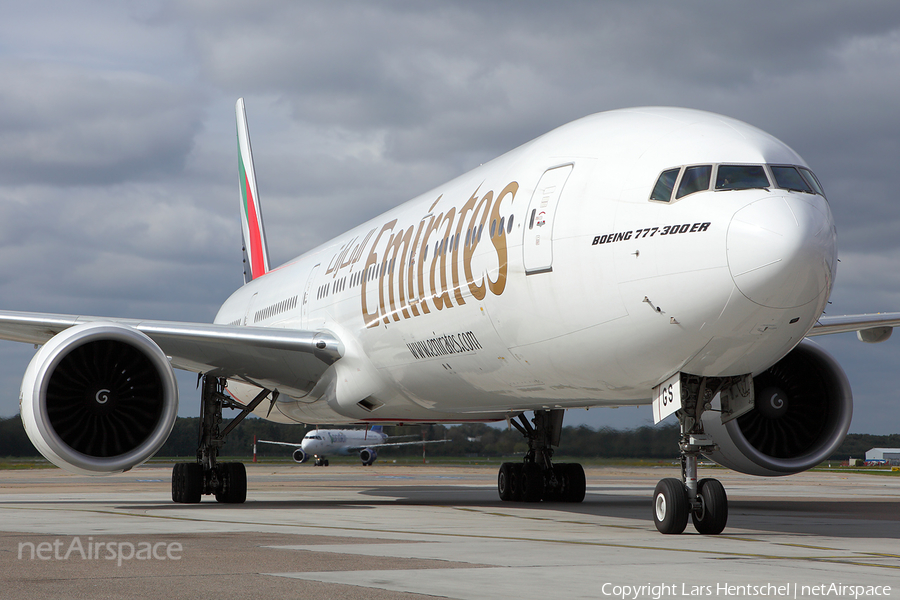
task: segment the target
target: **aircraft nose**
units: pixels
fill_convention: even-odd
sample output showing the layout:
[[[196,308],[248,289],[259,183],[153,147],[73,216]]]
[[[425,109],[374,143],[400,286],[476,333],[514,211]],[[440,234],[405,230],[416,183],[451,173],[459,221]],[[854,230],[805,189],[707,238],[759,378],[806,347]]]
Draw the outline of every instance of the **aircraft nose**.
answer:
[[[822,197],[801,198],[791,195],[776,195],[763,198],[749,204],[737,211],[732,218],[727,235],[727,255],[729,267],[734,283],[745,296],[756,304],[773,308],[791,308],[804,305],[830,292],[836,251],[836,235],[830,210]]]

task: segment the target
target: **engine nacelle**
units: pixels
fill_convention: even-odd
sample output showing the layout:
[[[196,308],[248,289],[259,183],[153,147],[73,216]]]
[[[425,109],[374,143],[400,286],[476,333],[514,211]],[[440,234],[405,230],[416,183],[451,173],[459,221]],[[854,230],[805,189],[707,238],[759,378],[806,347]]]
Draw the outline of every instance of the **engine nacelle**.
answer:
[[[708,455],[717,463],[743,473],[761,476],[789,475],[809,469],[825,460],[836,451],[846,436],[852,418],[852,394],[849,382],[843,370],[834,358],[822,348],[809,340],[804,340],[779,362],[754,378],[754,409],[742,416],[722,425],[719,413],[707,412],[703,415],[704,428],[718,446],[718,451]]]
[[[304,452],[302,448],[297,448],[293,451],[292,456],[293,460],[298,463],[304,463],[308,461],[310,455]]]
[[[44,457],[59,467],[78,474],[98,475],[122,472],[142,463],[159,450],[169,436],[177,416],[178,392],[173,370],[166,356],[154,341],[134,328],[110,322],[92,322],[74,326],[56,335],[38,350],[25,372],[20,394],[20,412],[27,435]]]
[[[376,461],[377,457],[377,451],[373,448],[365,448],[360,451],[359,456],[364,466],[365,465],[370,465]]]

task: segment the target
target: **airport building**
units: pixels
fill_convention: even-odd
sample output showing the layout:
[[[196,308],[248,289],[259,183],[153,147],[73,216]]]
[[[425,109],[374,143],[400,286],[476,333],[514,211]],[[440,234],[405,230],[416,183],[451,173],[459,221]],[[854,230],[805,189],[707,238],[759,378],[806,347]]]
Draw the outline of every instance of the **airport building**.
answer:
[[[883,461],[888,464],[896,466],[900,466],[900,448],[873,448],[866,452],[866,462],[875,461]]]

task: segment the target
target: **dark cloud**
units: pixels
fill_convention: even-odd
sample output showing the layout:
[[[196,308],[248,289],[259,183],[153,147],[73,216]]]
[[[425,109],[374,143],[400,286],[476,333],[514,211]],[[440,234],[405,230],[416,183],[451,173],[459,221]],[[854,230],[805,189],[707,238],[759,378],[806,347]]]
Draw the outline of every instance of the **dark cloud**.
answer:
[[[113,183],[169,176],[182,170],[200,123],[200,104],[195,94],[156,77],[134,72],[100,72],[70,65],[38,63],[33,61],[4,60],[0,64],[0,130],[0,179],[6,183],[83,184]]]
[[[234,120],[234,99],[246,97],[261,195],[273,261],[282,262],[379,213],[565,122],[599,111],[634,105],[677,105],[716,111],[747,121],[779,137],[804,156],[825,184],[839,228],[842,260],[829,314],[900,309],[900,220],[894,172],[900,153],[900,124],[895,103],[900,94],[900,7],[893,2],[846,3],[833,1],[732,3],[530,2],[230,2],[69,3],[48,1],[10,5],[0,25],[0,303],[5,308],[208,321],[241,278]],[[900,357],[898,341],[862,347],[851,334],[822,341],[848,369],[858,402],[853,430],[894,431],[900,416],[889,376]],[[11,414],[28,348],[2,343],[0,414]],[[642,423],[650,415],[631,408],[607,417],[617,424]],[[598,425],[610,411],[594,410],[579,415]],[[197,412],[189,395],[183,413]]]

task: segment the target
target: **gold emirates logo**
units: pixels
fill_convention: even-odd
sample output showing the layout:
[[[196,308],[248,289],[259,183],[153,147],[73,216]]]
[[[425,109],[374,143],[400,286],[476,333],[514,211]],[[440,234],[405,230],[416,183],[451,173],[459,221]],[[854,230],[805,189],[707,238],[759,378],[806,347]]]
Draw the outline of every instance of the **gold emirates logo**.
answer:
[[[508,269],[506,232],[502,224],[500,210],[502,201],[508,196],[511,204],[519,188],[518,182],[510,182],[499,194],[489,191],[479,198],[480,186],[461,207],[451,207],[443,213],[432,214],[444,195],[438,197],[417,225],[398,226],[398,219],[385,223],[375,237],[362,272],[358,272],[362,315],[367,328],[377,327],[380,321],[385,324],[429,313],[433,308],[439,310],[465,304],[461,286],[466,285],[473,298],[482,301],[488,290],[499,297],[505,289]],[[489,228],[489,238],[495,250],[499,268],[495,280],[483,273],[477,280],[471,264],[485,227]],[[346,244],[333,259],[327,273],[336,272],[358,261],[376,229],[372,229],[361,243],[355,245],[355,239]],[[368,294],[371,285],[378,285],[378,305]],[[435,248],[428,268],[429,248],[433,243]],[[383,239],[387,240],[386,246],[378,251]],[[464,282],[460,282],[460,265]],[[433,233],[437,242],[431,242]]]

